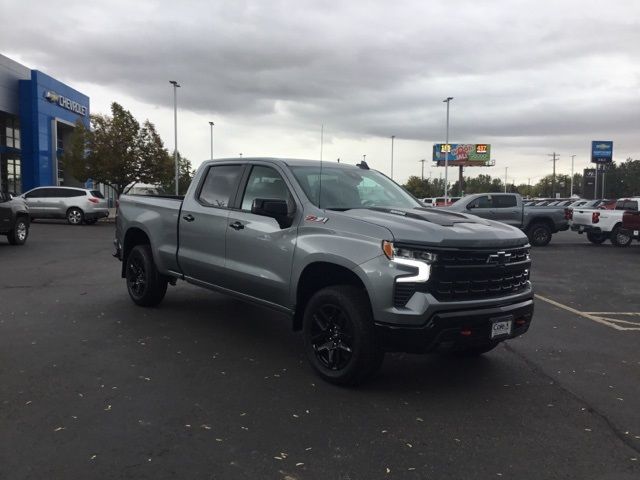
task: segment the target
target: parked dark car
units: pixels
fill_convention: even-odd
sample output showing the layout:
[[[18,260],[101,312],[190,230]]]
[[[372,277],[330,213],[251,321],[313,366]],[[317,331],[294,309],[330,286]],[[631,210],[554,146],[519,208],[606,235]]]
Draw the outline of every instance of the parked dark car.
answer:
[[[22,245],[26,243],[29,232],[29,211],[28,207],[23,199],[18,197],[14,198],[8,193],[4,193],[0,192],[0,234],[6,235],[10,244],[15,245]]]

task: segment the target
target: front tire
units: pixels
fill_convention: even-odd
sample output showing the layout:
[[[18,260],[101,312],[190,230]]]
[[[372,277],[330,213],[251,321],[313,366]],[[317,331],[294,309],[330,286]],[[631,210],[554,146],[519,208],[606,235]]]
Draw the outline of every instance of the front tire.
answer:
[[[24,245],[27,240],[29,232],[29,224],[28,220],[24,217],[17,217],[14,227],[7,235],[8,240],[11,245]]]
[[[305,309],[303,321],[303,335],[307,358],[318,375],[328,382],[341,385],[356,385],[365,381],[378,371],[385,355],[379,347],[376,339],[370,303],[365,291],[352,285],[340,285],[321,289],[312,296]]]
[[[616,225],[613,229],[610,235],[611,243],[617,247],[625,247],[629,246],[632,240],[632,236],[625,232],[621,225]]]
[[[126,261],[126,278],[128,293],[135,304],[142,306],[149,307],[158,305],[163,299],[166,293],[168,282],[166,278],[159,273],[153,259],[151,249],[149,245],[145,244],[134,247],[129,254]]]
[[[528,228],[527,235],[532,246],[537,246],[539,247],[548,245],[551,240],[552,234],[551,230],[547,224],[543,223],[536,223]]]
[[[82,225],[84,218],[84,214],[82,210],[78,208],[74,207],[68,210],[66,217],[69,224],[74,225]]]
[[[598,245],[602,244],[602,243],[607,240],[608,235],[602,232],[587,232],[587,239],[593,244]]]

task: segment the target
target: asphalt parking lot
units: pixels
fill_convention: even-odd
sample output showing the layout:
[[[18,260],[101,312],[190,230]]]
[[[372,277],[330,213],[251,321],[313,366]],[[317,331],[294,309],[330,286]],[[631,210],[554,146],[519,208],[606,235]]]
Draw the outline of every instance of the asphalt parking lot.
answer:
[[[533,280],[539,297],[531,332],[478,359],[458,359],[442,356],[388,355],[379,377],[359,389],[338,388],[320,381],[304,359],[301,340],[281,315],[181,283],[171,288],[160,309],[134,307],[119,276],[120,263],[111,257],[112,224],[72,227],[62,223],[34,223],[27,246],[13,248],[0,238],[0,479],[118,478],[295,479],[495,479],[640,479],[640,291],[638,284],[640,244],[624,249],[592,245],[573,232],[556,235],[548,247],[533,250]]]

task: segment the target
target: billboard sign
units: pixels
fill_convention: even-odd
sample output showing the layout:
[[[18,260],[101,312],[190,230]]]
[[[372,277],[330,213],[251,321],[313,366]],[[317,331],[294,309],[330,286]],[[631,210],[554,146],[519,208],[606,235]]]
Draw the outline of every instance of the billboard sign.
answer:
[[[612,161],[613,141],[592,141],[591,158],[592,163],[602,164],[611,163]]]
[[[433,149],[433,161],[437,162],[438,166],[445,166],[445,159],[448,159],[449,166],[485,166],[490,164],[491,154],[491,148],[490,144],[434,144]]]

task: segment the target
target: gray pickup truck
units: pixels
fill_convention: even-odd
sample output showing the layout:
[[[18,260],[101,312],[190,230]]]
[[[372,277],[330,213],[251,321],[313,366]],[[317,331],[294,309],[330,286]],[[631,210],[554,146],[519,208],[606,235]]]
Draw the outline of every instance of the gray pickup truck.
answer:
[[[14,197],[7,193],[0,192],[0,234],[6,235],[8,240],[11,245],[25,245],[29,234],[30,220],[28,207],[23,199],[19,197]]]
[[[525,232],[532,246],[545,246],[550,242],[552,234],[569,229],[570,209],[561,207],[531,207],[523,205],[522,197],[518,194],[508,193],[488,193],[484,194],[475,194],[466,196],[446,208],[451,211],[469,213],[480,217],[505,223],[518,228]]]
[[[242,158],[203,162],[184,197],[120,196],[114,255],[123,261],[121,273],[133,303],[151,307],[161,303],[168,286],[178,279],[269,307],[291,316],[293,329],[302,331],[306,354],[313,368],[325,380],[340,384],[356,384],[371,376],[379,368],[386,350],[424,353],[436,350],[475,355],[491,350],[502,341],[527,332],[533,315],[533,291],[529,280],[530,260],[527,236],[511,226],[443,209],[426,208],[390,179],[361,162],[358,166],[325,162],[260,158]]]

